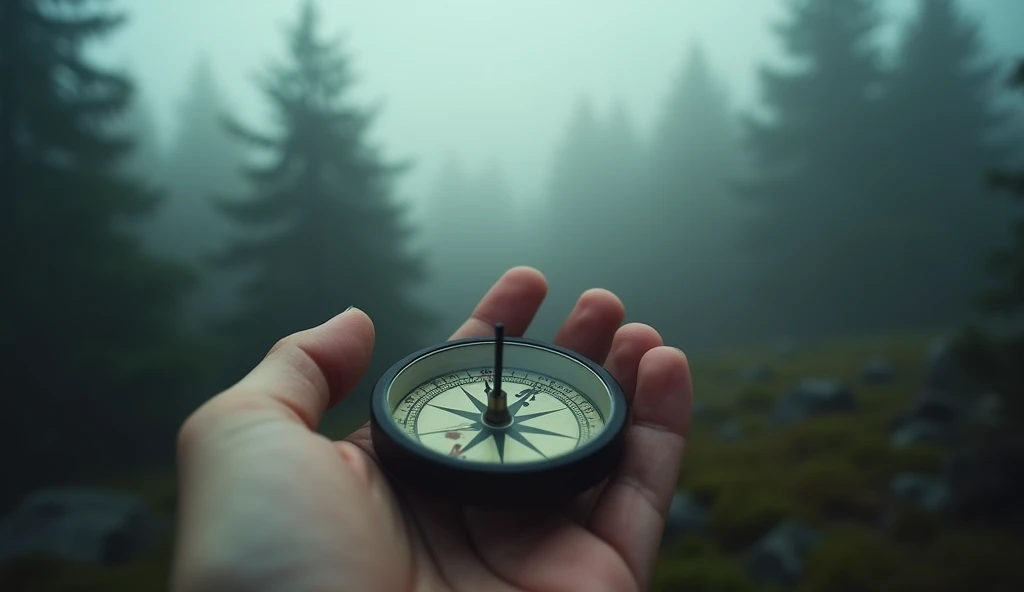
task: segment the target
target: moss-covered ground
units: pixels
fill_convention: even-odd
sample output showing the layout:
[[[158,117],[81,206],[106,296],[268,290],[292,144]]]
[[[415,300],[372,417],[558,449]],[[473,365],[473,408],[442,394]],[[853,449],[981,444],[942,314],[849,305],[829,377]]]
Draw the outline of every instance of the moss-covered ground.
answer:
[[[901,471],[932,472],[940,470],[943,459],[941,452],[921,445],[896,451],[888,444],[888,424],[894,416],[905,410],[920,381],[929,334],[913,336],[847,339],[804,346],[784,356],[769,348],[752,348],[693,359],[696,395],[703,408],[693,425],[679,486],[707,507],[709,522],[701,533],[682,537],[664,550],[656,566],[652,591],[766,591],[748,579],[742,568],[743,551],[785,517],[799,518],[822,530],[822,543],[809,555],[799,591],[833,592],[878,591],[1019,590],[1024,578],[1024,539],[1006,531],[962,524],[947,516],[893,504],[888,495],[889,478]],[[165,590],[172,542],[168,542],[129,565],[102,568],[69,565],[44,558],[21,561],[0,571],[0,590],[11,592]],[[848,415],[816,418],[788,428],[773,427],[765,420],[772,402],[806,376],[846,380],[855,390],[860,409]],[[170,470],[108,484],[144,496],[159,512],[174,514],[176,485]],[[859,375],[865,359],[878,355],[891,361],[896,371],[895,380],[884,385],[866,385]],[[744,435],[735,441],[720,441],[714,427],[726,417],[742,424]],[[771,378],[754,382],[743,376],[742,368],[759,363],[771,368]],[[347,433],[355,420],[342,420],[323,430],[330,434]]]

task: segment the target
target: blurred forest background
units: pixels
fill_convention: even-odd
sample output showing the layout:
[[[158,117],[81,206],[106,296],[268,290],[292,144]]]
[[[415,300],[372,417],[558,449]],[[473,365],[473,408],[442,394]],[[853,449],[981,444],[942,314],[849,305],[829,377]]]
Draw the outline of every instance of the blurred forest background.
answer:
[[[809,490],[884,491],[899,470],[938,457],[926,435],[907,466],[886,456],[890,446],[859,440],[848,450],[843,436],[874,429],[883,441],[920,388],[951,389],[929,383],[951,363],[975,391],[994,392],[1005,426],[984,431],[977,445],[1011,464],[987,465],[1022,491],[1018,435],[1022,391],[1019,311],[1024,301],[1024,179],[1024,10],[1019,2],[820,0],[763,2],[752,19],[730,16],[749,5],[679,3],[671,18],[716,10],[722,23],[753,21],[772,45],[771,55],[748,51],[742,73],[721,71],[713,47],[745,44],[744,33],[723,27],[685,34],[660,50],[675,66],[664,71],[628,61],[589,63],[613,81],[634,70],[662,81],[649,118],[640,119],[630,101],[569,87],[559,96],[572,97],[531,122],[530,83],[502,79],[500,59],[481,80],[435,78],[426,58],[399,72],[376,72],[361,66],[359,44],[376,33],[345,24],[345,8],[302,1],[287,3],[289,17],[246,63],[264,61],[242,88],[222,82],[221,56],[191,45],[174,48],[192,64],[182,81],[124,64],[161,62],[106,51],[152,8],[141,3],[70,0],[2,0],[0,8],[0,250],[6,267],[0,292],[2,513],[16,515],[40,488],[128,483],[172,500],[175,431],[189,412],[251,368],[278,339],[356,305],[373,317],[378,334],[373,366],[356,392],[332,413],[325,432],[341,432],[366,418],[369,388],[383,369],[413,350],[445,340],[496,278],[512,265],[535,265],[549,278],[551,294],[530,336],[549,339],[582,290],[610,288],[624,300],[629,321],[647,322],[692,356],[700,405],[693,464],[680,483],[694,512],[712,512],[712,529],[672,552],[702,563],[668,562],[660,573],[665,589],[741,590],[760,581],[838,590],[884,589],[866,576],[908,578],[881,553],[862,559],[858,550],[903,544],[891,532],[849,535],[861,547],[839,549],[810,580],[740,574],[735,558],[781,523],[803,491],[774,490],[769,501],[725,495],[755,465],[787,470],[791,446],[838,447],[836,454],[867,454],[862,482],[834,471],[848,456],[813,473],[792,465]],[[431,96],[539,138],[504,160],[484,146],[409,154],[374,131],[405,95],[373,96],[360,89],[378,75],[407,77]],[[770,428],[764,412],[803,399],[847,401],[849,383],[868,380],[854,414],[840,403],[800,413],[827,416],[793,428]],[[160,112],[146,81],[178,87],[174,111]],[[12,522],[0,530],[0,554],[13,556],[26,530]],[[1024,549],[995,543],[998,569],[1020,569]],[[543,57],[519,29],[523,51],[499,54],[543,69]],[[506,103],[474,101],[473,85],[510,86]],[[1013,532],[1008,506],[999,506],[994,537]],[[462,52],[487,40],[469,21]],[[619,14],[668,8],[654,2],[621,5]],[[750,78],[751,101],[737,101],[738,76]],[[590,7],[557,8],[585,25]],[[948,337],[949,357],[926,346],[935,336]],[[932,516],[915,527],[961,529]],[[599,44],[615,47],[618,33],[600,28]],[[405,15],[395,6],[394,18],[430,19],[429,8]],[[396,47],[396,55],[430,53],[430,47]],[[226,9],[195,5],[195,20]],[[35,568],[18,567],[9,582],[23,582]],[[441,121],[464,140],[463,121]],[[435,108],[425,101],[418,116],[434,120]],[[863,513],[838,512],[841,523],[862,519]],[[954,579],[922,589],[957,589]],[[956,549],[985,545],[966,537]],[[822,374],[840,383],[805,382]],[[240,26],[222,36],[247,36]]]

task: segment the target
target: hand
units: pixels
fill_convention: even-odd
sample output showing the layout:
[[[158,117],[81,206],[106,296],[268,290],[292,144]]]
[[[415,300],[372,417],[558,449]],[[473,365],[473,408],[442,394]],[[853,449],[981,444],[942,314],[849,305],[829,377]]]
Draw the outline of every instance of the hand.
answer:
[[[282,339],[246,378],[201,406],[184,424],[179,436],[180,513],[173,581],[175,591],[437,591],[625,591],[646,589],[683,456],[690,419],[692,385],[687,360],[680,350],[664,346],[657,331],[641,323],[622,326],[624,307],[610,291],[590,290],[582,295],[553,341],[601,363],[620,383],[632,405],[632,421],[625,458],[613,476],[562,511],[539,515],[508,514],[445,504],[393,486],[377,465],[367,425],[337,443],[314,431],[324,412],[349,392],[368,367],[374,340],[373,324],[363,312],[353,308],[319,326]],[[528,267],[509,270],[490,290],[452,339],[491,335],[493,322],[502,321],[509,336],[523,335],[548,291],[543,275]]]

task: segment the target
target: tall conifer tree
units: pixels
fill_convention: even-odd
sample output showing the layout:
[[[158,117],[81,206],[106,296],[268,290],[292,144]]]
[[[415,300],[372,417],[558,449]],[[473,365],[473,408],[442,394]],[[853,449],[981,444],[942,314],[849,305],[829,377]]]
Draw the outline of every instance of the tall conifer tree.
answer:
[[[639,291],[633,301],[649,301],[645,317],[658,324],[667,337],[684,344],[684,339],[696,339],[706,343],[727,337],[726,332],[740,312],[736,307],[747,308],[739,300],[745,274],[733,264],[738,247],[734,236],[738,221],[736,200],[731,192],[731,184],[739,172],[738,130],[727,90],[701,46],[695,43],[689,49],[661,109],[649,148],[647,185],[648,191],[632,199],[647,202],[645,208],[636,208],[648,218],[637,226],[651,236],[652,247],[645,258],[659,273],[659,290]],[[642,285],[642,278],[637,277],[630,285]]]
[[[1006,115],[995,106],[999,65],[986,54],[981,28],[951,0],[919,0],[916,12],[903,29],[898,47],[896,66],[888,80],[882,126],[891,137],[886,144],[888,168],[886,190],[892,197],[875,216],[874,249],[880,262],[875,291],[887,307],[882,319],[889,324],[933,327],[958,322],[971,313],[973,296],[985,281],[981,265],[984,254],[1001,242],[1006,233],[1009,205],[989,198],[984,187],[984,170],[991,165],[1006,163],[1009,137],[997,135],[1008,128]]]
[[[234,375],[257,362],[276,340],[292,332],[317,325],[353,304],[374,318],[377,345],[368,380],[402,356],[427,344],[424,331],[432,324],[433,315],[423,309],[414,292],[426,277],[422,256],[410,252],[411,228],[404,222],[404,211],[392,195],[392,181],[402,167],[383,161],[365,137],[372,115],[350,103],[352,76],[348,58],[336,42],[321,38],[317,30],[318,16],[312,1],[303,3],[298,21],[288,36],[288,61],[269,68],[260,85],[275,112],[277,129],[266,134],[236,126],[236,132],[269,156],[248,168],[249,193],[220,201],[221,209],[235,227],[219,261],[223,267],[248,273],[240,295],[242,300],[237,313],[224,321],[223,330],[233,339],[234,349],[240,356]]]
[[[92,63],[84,53],[89,43],[113,33],[125,19],[86,3],[10,0],[0,10],[0,248],[5,264],[3,288],[0,292],[3,393],[5,411],[0,415],[5,483],[25,487],[123,469],[172,451],[173,433],[193,402],[181,398],[196,368],[195,351],[181,331],[179,307],[192,278],[186,269],[146,254],[129,228],[132,222],[150,213],[160,198],[145,181],[126,175],[126,158],[132,154],[132,138],[111,132],[133,99],[133,84],[123,75]],[[18,493],[15,487],[3,489],[6,495]]]
[[[775,28],[792,64],[790,68],[764,67],[760,70],[761,95],[767,114],[745,117],[745,138],[754,171],[739,184],[753,220],[746,228],[750,248],[759,256],[757,300],[764,311],[758,331],[786,331],[792,333],[821,333],[862,328],[875,303],[864,303],[859,294],[866,228],[864,212],[887,204],[880,180],[884,164],[880,148],[886,139],[879,127],[878,106],[883,74],[873,36],[880,21],[874,0],[790,0],[787,18]]]
[[[208,58],[200,57],[193,67],[185,97],[179,107],[175,130],[167,156],[164,178],[168,197],[150,226],[150,242],[159,252],[174,256],[196,267],[201,274],[201,284],[188,301],[188,319],[193,326],[201,326],[229,310],[236,304],[239,276],[210,266],[210,256],[225,245],[230,224],[215,208],[216,197],[238,193],[243,188],[241,170],[244,163],[244,148],[229,132],[224,122],[233,109],[218,85],[212,64]]]

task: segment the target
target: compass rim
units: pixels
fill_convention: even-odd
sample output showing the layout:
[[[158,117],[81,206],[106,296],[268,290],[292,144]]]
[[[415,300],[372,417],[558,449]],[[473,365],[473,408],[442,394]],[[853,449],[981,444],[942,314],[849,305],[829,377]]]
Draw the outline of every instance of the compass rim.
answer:
[[[383,462],[403,465],[393,467],[398,474],[411,463],[421,464],[413,472],[428,473],[433,469],[455,477],[479,478],[490,475],[496,479],[513,477],[520,478],[552,479],[562,481],[571,474],[582,485],[590,486],[612,471],[621,454],[622,441],[628,425],[629,406],[622,387],[610,372],[589,358],[566,348],[544,341],[523,337],[505,337],[506,344],[518,344],[537,347],[565,356],[591,370],[606,387],[611,400],[611,409],[601,432],[572,450],[555,458],[515,463],[469,462],[441,455],[409,437],[395,422],[388,398],[389,387],[401,371],[409,367],[418,359],[443,350],[466,345],[493,343],[493,338],[476,337],[454,340],[424,348],[402,358],[381,375],[374,386],[371,398],[371,434],[375,448],[389,449]],[[604,453],[610,456],[608,470],[600,470],[589,466]],[[402,453],[394,452],[393,447],[397,447]]]

